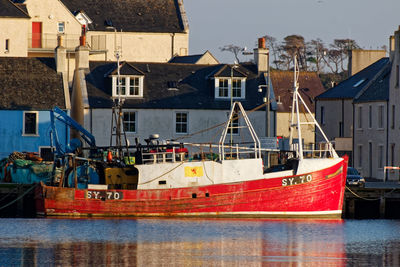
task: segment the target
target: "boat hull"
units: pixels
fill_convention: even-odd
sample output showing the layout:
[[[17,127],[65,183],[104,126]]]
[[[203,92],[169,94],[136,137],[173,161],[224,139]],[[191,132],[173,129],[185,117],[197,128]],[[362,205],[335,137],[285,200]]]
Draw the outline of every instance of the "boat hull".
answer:
[[[37,215],[42,216],[176,216],[248,217],[341,217],[347,169],[347,156],[338,163],[325,169],[302,175],[253,180],[241,182],[194,187],[147,190],[105,190],[81,189],[47,186],[42,183],[37,187],[35,196]]]

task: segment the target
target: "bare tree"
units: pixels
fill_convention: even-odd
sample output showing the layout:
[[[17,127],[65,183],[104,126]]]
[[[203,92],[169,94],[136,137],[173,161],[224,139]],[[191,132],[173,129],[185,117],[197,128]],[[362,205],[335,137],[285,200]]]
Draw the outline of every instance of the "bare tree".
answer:
[[[345,67],[344,67],[346,60],[347,58],[348,60],[349,51],[354,49],[358,49],[360,48],[356,42],[354,40],[350,39],[335,39],[332,45],[330,46],[335,50],[336,50],[340,52],[340,57],[339,62],[341,69],[341,71],[346,71]]]
[[[219,48],[221,52],[222,51],[227,51],[233,53],[235,57],[237,63],[241,63],[240,62],[238,55],[242,52],[246,50],[242,47],[231,44],[230,45],[226,45],[222,47]]]
[[[324,56],[326,55],[327,51],[322,40],[318,38],[316,40],[312,40],[308,43],[307,44],[308,50],[307,57],[307,61],[315,65],[315,71],[319,74],[324,68],[326,64],[324,60]]]
[[[305,44],[304,37],[303,37],[299,35],[289,35],[284,38],[284,40],[283,47],[286,54],[286,57],[293,59],[295,55],[297,55],[299,60],[300,68],[304,70],[307,70],[306,56],[306,49]]]

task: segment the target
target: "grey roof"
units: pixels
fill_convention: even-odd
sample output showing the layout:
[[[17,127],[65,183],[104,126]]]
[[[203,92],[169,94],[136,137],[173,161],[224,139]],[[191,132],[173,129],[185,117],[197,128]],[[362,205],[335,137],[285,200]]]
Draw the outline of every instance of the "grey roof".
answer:
[[[83,10],[93,22],[89,27],[89,30],[103,31],[107,30],[107,26],[114,26],[118,31],[131,32],[163,32],[172,33],[185,32],[185,28],[179,6],[177,0],[99,0],[61,0],[68,9],[74,14]]]
[[[0,0],[0,17],[19,18],[29,18],[29,16],[27,12],[26,11],[26,7],[23,5],[18,5],[9,0]]]
[[[213,65],[180,64],[168,63],[143,63],[129,62],[130,65],[144,73],[144,93],[143,98],[133,99],[126,99],[124,103],[124,108],[163,109],[230,109],[230,100],[216,100],[214,97],[214,81],[211,75],[227,65]],[[111,94],[111,80],[107,73],[112,73],[116,68],[116,62],[90,62],[90,73],[86,76],[88,91],[89,103],[92,108],[108,108],[112,107]],[[246,82],[246,99],[242,103],[246,109],[251,109],[263,104],[263,95],[258,92],[258,84],[264,84],[263,77],[259,76],[257,68],[254,64],[242,64],[238,69],[241,73],[245,73],[247,77]],[[176,89],[171,90],[169,84],[176,84]]]
[[[386,66],[389,61],[389,58],[383,58],[370,65],[354,75],[350,77],[336,86],[330,89],[316,97],[316,99],[352,99],[356,97],[369,83],[376,75],[380,71]]]
[[[65,108],[65,101],[62,76],[56,73],[55,68],[55,61],[51,58],[34,58],[12,57],[0,57],[0,110],[50,110],[56,105],[61,108]]]
[[[355,103],[365,102],[378,101],[385,101],[389,100],[390,77],[391,69],[392,65],[390,61],[389,60],[385,66],[382,69],[373,79],[366,87],[366,88],[357,95],[353,101]]]
[[[176,56],[172,58],[169,62],[170,63],[177,63],[192,64],[196,64],[199,59],[203,56],[203,54],[200,54],[196,55],[180,56]]]

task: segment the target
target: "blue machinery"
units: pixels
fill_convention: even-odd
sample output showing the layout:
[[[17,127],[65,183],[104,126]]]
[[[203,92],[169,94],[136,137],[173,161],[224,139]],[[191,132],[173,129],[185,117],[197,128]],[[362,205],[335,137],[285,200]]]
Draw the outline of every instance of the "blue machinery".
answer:
[[[85,129],[77,122],[73,119],[65,112],[56,106],[51,111],[51,126],[52,130],[51,132],[52,144],[53,142],[53,138],[55,143],[56,151],[57,156],[60,156],[66,153],[72,152],[81,145],[79,140],[73,139],[71,140],[69,145],[64,149],[59,141],[57,131],[55,125],[55,121],[56,119],[62,122],[66,125],[75,130],[79,132],[82,139],[92,148],[96,147],[95,137]]]

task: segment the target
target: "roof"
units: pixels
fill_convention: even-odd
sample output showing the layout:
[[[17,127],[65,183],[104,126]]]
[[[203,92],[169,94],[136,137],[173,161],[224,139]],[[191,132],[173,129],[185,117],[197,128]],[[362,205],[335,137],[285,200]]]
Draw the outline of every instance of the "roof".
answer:
[[[200,54],[196,55],[180,56],[176,56],[172,58],[169,62],[170,63],[177,63],[192,64],[196,64],[199,59],[203,56],[203,54]]]
[[[26,6],[17,4],[15,4],[9,0],[0,0],[0,17],[17,18],[29,18],[29,16],[27,12],[26,11]]]
[[[103,31],[107,30],[107,26],[114,27],[119,31],[130,32],[162,32],[173,33],[186,32],[185,26],[180,11],[181,6],[178,4],[178,0],[126,0],[104,0],[100,1],[96,0],[61,0],[68,9],[75,15],[82,10],[93,22],[89,27],[90,30]]]
[[[380,71],[388,64],[389,58],[386,57],[381,59],[370,65],[354,75],[343,81],[336,86],[328,90],[317,97],[318,100],[323,99],[354,99],[369,83],[376,75]]]
[[[211,75],[227,65],[220,64],[216,65],[183,64],[167,63],[144,63],[130,62],[128,64],[144,74],[144,79],[143,98],[126,99],[124,103],[124,108],[159,109],[223,109],[230,110],[230,100],[219,100],[214,98],[214,81]],[[113,104],[111,100],[111,80],[109,76],[116,68],[116,62],[90,62],[90,73],[86,76],[88,92],[89,103],[92,108],[111,108]],[[258,85],[264,83],[258,73],[257,67],[253,64],[242,64],[237,70],[247,75],[246,82],[246,99],[242,103],[245,109],[251,109],[263,104],[263,95],[258,92]],[[169,88],[171,84],[176,84],[176,89]]]
[[[62,76],[56,73],[54,59],[50,58],[35,58],[13,57],[0,57],[0,110],[50,110],[56,105],[61,108],[65,108],[65,101]]]
[[[380,72],[378,72],[371,82],[356,96],[353,102],[356,103],[376,101],[389,101],[390,75],[392,66],[389,60],[386,65],[384,65]]]
[[[294,83],[293,81],[294,77],[293,72],[289,71],[283,71],[271,70],[271,81],[274,88],[276,98],[278,102],[278,112],[290,112],[292,104]],[[298,81],[299,85],[299,92],[303,99],[305,101],[311,112],[314,112],[314,98],[318,95],[325,91],[320,79],[316,72],[300,72]]]

